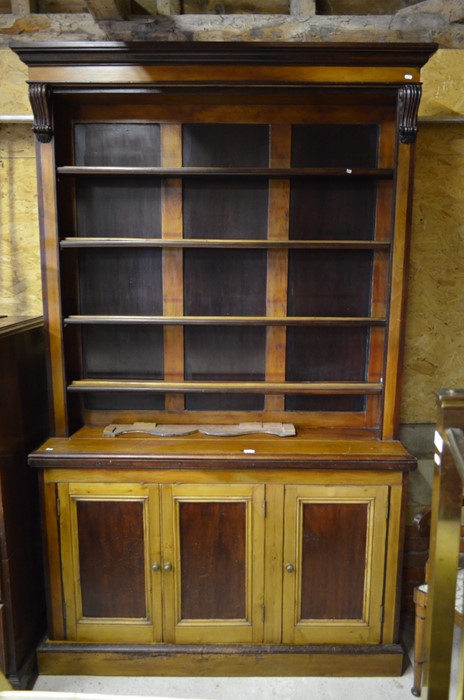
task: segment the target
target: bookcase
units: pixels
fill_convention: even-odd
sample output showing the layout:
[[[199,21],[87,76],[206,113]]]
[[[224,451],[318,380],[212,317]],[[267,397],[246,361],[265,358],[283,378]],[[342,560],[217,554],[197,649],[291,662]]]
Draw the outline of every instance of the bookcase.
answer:
[[[49,638],[40,651],[41,668],[55,672],[111,672],[124,658],[125,672],[192,673],[206,662],[210,673],[253,673],[258,654],[260,673],[399,673],[403,657],[398,641],[399,578],[406,475],[415,462],[396,439],[397,432],[414,141],[420,93],[419,70],[435,48],[429,45],[210,43],[123,44],[110,43],[15,45],[16,52],[28,65],[37,139],[46,320],[49,340],[49,382],[54,425],[49,441],[29,457],[42,478],[49,589]],[[296,434],[280,438],[275,432],[291,424]]]

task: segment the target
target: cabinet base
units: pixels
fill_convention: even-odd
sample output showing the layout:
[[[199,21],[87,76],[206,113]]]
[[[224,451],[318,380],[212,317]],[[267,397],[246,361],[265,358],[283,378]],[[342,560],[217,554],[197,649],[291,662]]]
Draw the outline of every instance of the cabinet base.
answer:
[[[401,676],[405,661],[404,651],[400,644],[367,646],[339,646],[323,645],[319,646],[217,645],[191,645],[187,646],[169,645],[107,645],[47,641],[38,648],[39,673],[46,675],[103,675],[146,676],[366,676]]]
[[[37,668],[37,657],[36,659],[35,649],[32,654],[26,659],[18,670],[7,674],[7,679],[12,686],[14,690],[31,690],[37,678],[38,673]]]

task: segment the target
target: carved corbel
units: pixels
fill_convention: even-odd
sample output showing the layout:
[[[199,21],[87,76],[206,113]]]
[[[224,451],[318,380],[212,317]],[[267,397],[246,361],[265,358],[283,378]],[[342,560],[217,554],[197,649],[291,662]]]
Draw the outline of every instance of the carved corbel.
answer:
[[[29,97],[33,111],[34,119],[32,128],[39,142],[44,143],[49,143],[53,136],[51,109],[50,101],[51,93],[51,89],[50,85],[43,83],[33,83],[29,85]]]
[[[415,142],[417,133],[417,118],[420,101],[422,93],[422,86],[417,83],[402,86],[399,90],[398,99],[399,127],[400,142],[404,144],[410,144]]]

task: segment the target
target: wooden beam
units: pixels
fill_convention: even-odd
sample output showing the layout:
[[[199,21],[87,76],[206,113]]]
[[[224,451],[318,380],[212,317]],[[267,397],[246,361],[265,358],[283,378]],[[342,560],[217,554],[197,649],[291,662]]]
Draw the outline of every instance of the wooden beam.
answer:
[[[123,20],[129,17],[130,13],[130,0],[85,0],[87,8],[96,21],[103,20]]]
[[[316,4],[315,0],[290,0],[290,15],[309,17],[307,16],[314,16],[316,13]]]
[[[181,14],[182,10],[182,4],[180,0],[157,0],[157,14],[167,16]]]
[[[318,15],[309,17],[300,16],[242,15],[215,15],[183,14],[176,16],[174,24],[171,17],[145,17],[141,20],[96,22],[90,13],[66,13],[41,14],[19,17],[12,14],[0,14],[0,49],[5,49],[14,41],[30,42],[87,40],[92,41],[111,39],[115,41],[192,41],[192,36],[198,41],[217,41],[224,39],[231,41],[252,41],[259,35],[260,41],[357,42],[373,42],[382,43],[397,42],[400,35],[404,42],[438,42],[441,48],[462,49],[462,27],[457,19],[453,23],[447,22],[438,14],[417,13],[411,22],[411,16],[399,14],[389,15],[339,17]],[[187,0],[183,0],[185,12]]]
[[[464,21],[464,4],[463,0],[424,0],[417,4],[398,10],[397,15],[404,16],[418,14],[429,14],[440,15],[446,21],[452,23]]]
[[[11,8],[12,14],[31,14],[37,12],[37,0],[11,0]]]

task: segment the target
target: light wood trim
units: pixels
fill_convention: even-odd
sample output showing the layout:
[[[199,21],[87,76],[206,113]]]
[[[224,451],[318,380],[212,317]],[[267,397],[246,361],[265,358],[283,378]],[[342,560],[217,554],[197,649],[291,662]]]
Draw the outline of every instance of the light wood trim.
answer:
[[[5,691],[9,692],[14,690],[13,686],[10,683],[7,679],[2,670],[0,670],[0,693]],[[6,631],[6,623],[4,619],[5,617],[5,605],[2,603],[0,603],[0,632],[2,640],[5,639]],[[1,668],[6,670],[8,666],[8,662],[6,654],[6,649],[2,647],[0,650],[0,658]]]
[[[368,546],[370,547],[368,569],[367,575],[369,588],[366,592],[366,606],[368,610],[370,626],[370,635],[369,642],[374,643],[380,643],[382,636],[382,624],[384,613],[383,605],[384,601],[383,591],[384,587],[386,549],[387,519],[389,499],[389,487],[377,487],[375,497],[371,502],[369,512],[370,524],[369,541]]]
[[[184,304],[183,297],[184,293],[183,276],[183,254],[182,249],[164,249],[163,254],[163,313],[167,316],[182,316]],[[178,179],[170,179],[163,183],[162,192],[162,237],[168,237],[175,240],[182,240],[183,234],[182,181]],[[164,376],[166,381],[182,381],[184,377],[184,332],[181,326],[164,328]],[[182,126],[176,124],[170,125],[164,124],[160,126],[161,140],[161,159],[164,166],[170,168],[182,168]],[[184,398],[181,394],[166,396],[165,403],[167,410],[184,410]]]
[[[178,644],[201,643],[246,643],[261,642],[263,637],[264,569],[264,518],[263,514],[264,494],[264,484],[239,484],[227,485],[210,483],[200,485],[186,483],[162,486],[163,530],[163,561],[173,563],[173,571],[164,574],[165,608],[165,640]],[[246,502],[246,620],[182,620],[181,599],[181,561],[179,519],[179,503],[184,502],[236,502]]]
[[[283,598],[282,643],[294,643],[295,627],[297,623],[300,596],[298,592],[300,587],[297,579],[300,575],[300,567],[295,565],[300,547],[298,503],[298,495],[302,487],[286,485],[285,490],[284,513],[284,534],[282,568],[288,563],[292,564],[296,570],[291,574],[283,575]]]
[[[284,514],[284,490],[280,484],[268,483],[266,487],[265,536],[266,557],[265,562],[264,593],[265,614],[264,625],[264,634],[263,643],[268,644],[275,644],[280,643],[282,635],[282,621],[283,547],[283,529],[282,525]]]
[[[49,588],[48,599],[48,633],[51,639],[66,639],[64,616],[60,544],[60,527],[58,517],[57,485],[48,481],[41,476],[41,487],[44,529],[48,583]]]
[[[330,394],[334,393],[351,394],[376,394],[382,392],[384,386],[380,383],[358,382],[290,382],[286,383],[272,382],[194,382],[190,381],[180,382],[165,382],[146,380],[105,380],[76,380],[69,385],[68,389],[73,391],[124,390],[139,391],[190,392],[203,391],[201,392],[232,391],[255,393],[287,393]]]
[[[76,641],[81,642],[107,644],[148,644],[152,642],[153,631],[153,627],[150,621],[145,620],[119,619],[117,623],[105,618],[86,618],[79,621]]]
[[[163,566],[167,563],[171,563],[175,569],[163,576],[163,636],[165,643],[176,644],[176,636],[175,632],[178,616],[177,587],[178,572],[180,565],[180,553],[175,549],[176,539],[176,506],[173,495],[173,486],[171,482],[162,485],[160,494],[162,535],[161,565]]]
[[[283,66],[231,65],[202,66],[192,63],[191,65],[159,66],[142,65],[138,66],[110,66],[94,65],[91,70],[86,66],[75,65],[69,66],[31,66],[29,70],[30,81],[45,82],[90,84],[97,83],[137,83],[160,82],[180,84],[184,83],[199,84],[206,82],[216,85],[241,83],[249,86],[258,85],[270,81],[283,82],[288,86],[301,86],[305,83],[319,83],[352,84],[357,86],[361,83],[380,83],[407,84],[420,81],[420,71],[416,68],[406,66],[402,67],[329,66],[303,66],[295,65]],[[411,75],[412,79],[405,79],[405,74]]]
[[[265,485],[254,485],[252,489],[252,500],[249,504],[249,510],[247,526],[247,538],[248,556],[247,567],[250,571],[247,583],[250,609],[251,613],[252,633],[252,641],[255,643],[263,641],[265,610],[263,615],[265,575],[264,566],[266,553],[265,546],[265,526],[263,514],[265,506]]]
[[[268,250],[267,274],[267,317],[286,316],[287,312],[288,264],[288,251],[284,249]],[[268,240],[288,240],[289,236],[290,180],[269,180],[268,236]],[[270,326],[266,332],[266,381],[285,382],[286,374],[286,328]],[[291,145],[291,125],[282,124],[274,125],[270,125],[270,169],[281,168],[288,169],[290,165]],[[285,407],[285,395],[267,395],[265,399],[265,410],[270,411],[282,411]]]
[[[274,471],[255,469],[238,470],[190,469],[162,468],[154,470],[150,469],[113,470],[103,469],[56,469],[48,469],[45,476],[47,482],[54,485],[61,482],[77,484],[98,484],[104,481],[109,484],[141,483],[170,485],[174,483],[205,484],[217,483],[230,484],[287,484],[291,483],[312,486],[323,485],[336,486],[343,482],[343,486],[378,486],[401,485],[403,476],[401,472],[393,471],[381,471],[327,470],[307,469],[301,470],[289,468]]]
[[[284,575],[283,594],[284,598],[283,643],[306,644],[304,643],[378,644],[381,640],[381,626],[382,612],[388,488],[380,486],[299,486],[291,485],[286,487],[285,507],[284,566],[287,561],[295,566],[295,572]],[[301,576],[302,530],[301,521],[303,504],[311,502],[318,503],[363,503],[368,507],[366,527],[367,531],[364,606],[363,620],[300,620],[299,615],[302,583]]]
[[[149,506],[148,519],[148,531],[147,536],[148,548],[150,556],[147,560],[147,571],[146,576],[149,583],[149,589],[151,593],[151,616],[153,628],[153,642],[163,641],[163,606],[162,573],[153,569],[153,564],[161,562],[161,511],[160,488],[159,484],[148,483]]]
[[[78,593],[76,589],[79,585],[78,577],[79,573],[78,562],[78,554],[74,549],[78,547],[77,538],[78,534],[75,524],[75,520],[72,516],[69,494],[69,483],[58,483],[57,488],[60,512],[60,546],[63,577],[63,601],[65,609],[66,631],[65,638],[73,640],[77,640],[77,621],[83,613],[79,614]]]
[[[392,262],[390,307],[390,319],[387,342],[386,370],[385,379],[385,402],[382,439],[386,440],[395,438],[399,425],[399,415],[400,389],[399,385],[400,371],[403,349],[403,340],[407,279],[407,267],[409,260],[409,235],[412,204],[412,174],[414,154],[414,145],[399,144],[398,149],[398,168],[396,190],[396,202],[394,229],[394,242]]]
[[[401,551],[404,532],[405,506],[405,499],[406,493],[402,483],[390,486],[388,528],[386,550],[387,554],[385,576],[384,617],[382,642],[387,644],[396,642],[398,638],[399,610],[399,601],[401,588],[399,580],[402,563]]]
[[[49,143],[41,143],[37,141],[36,148],[38,183],[38,199],[41,240],[42,274],[44,298],[44,313],[48,344],[49,362],[50,409],[53,426],[53,433],[58,436],[65,436],[68,432],[68,423],[66,397],[66,386],[61,318],[62,316],[59,272],[60,266],[58,241],[59,237],[57,222],[57,210],[55,186],[55,169],[54,146],[53,141]]]

